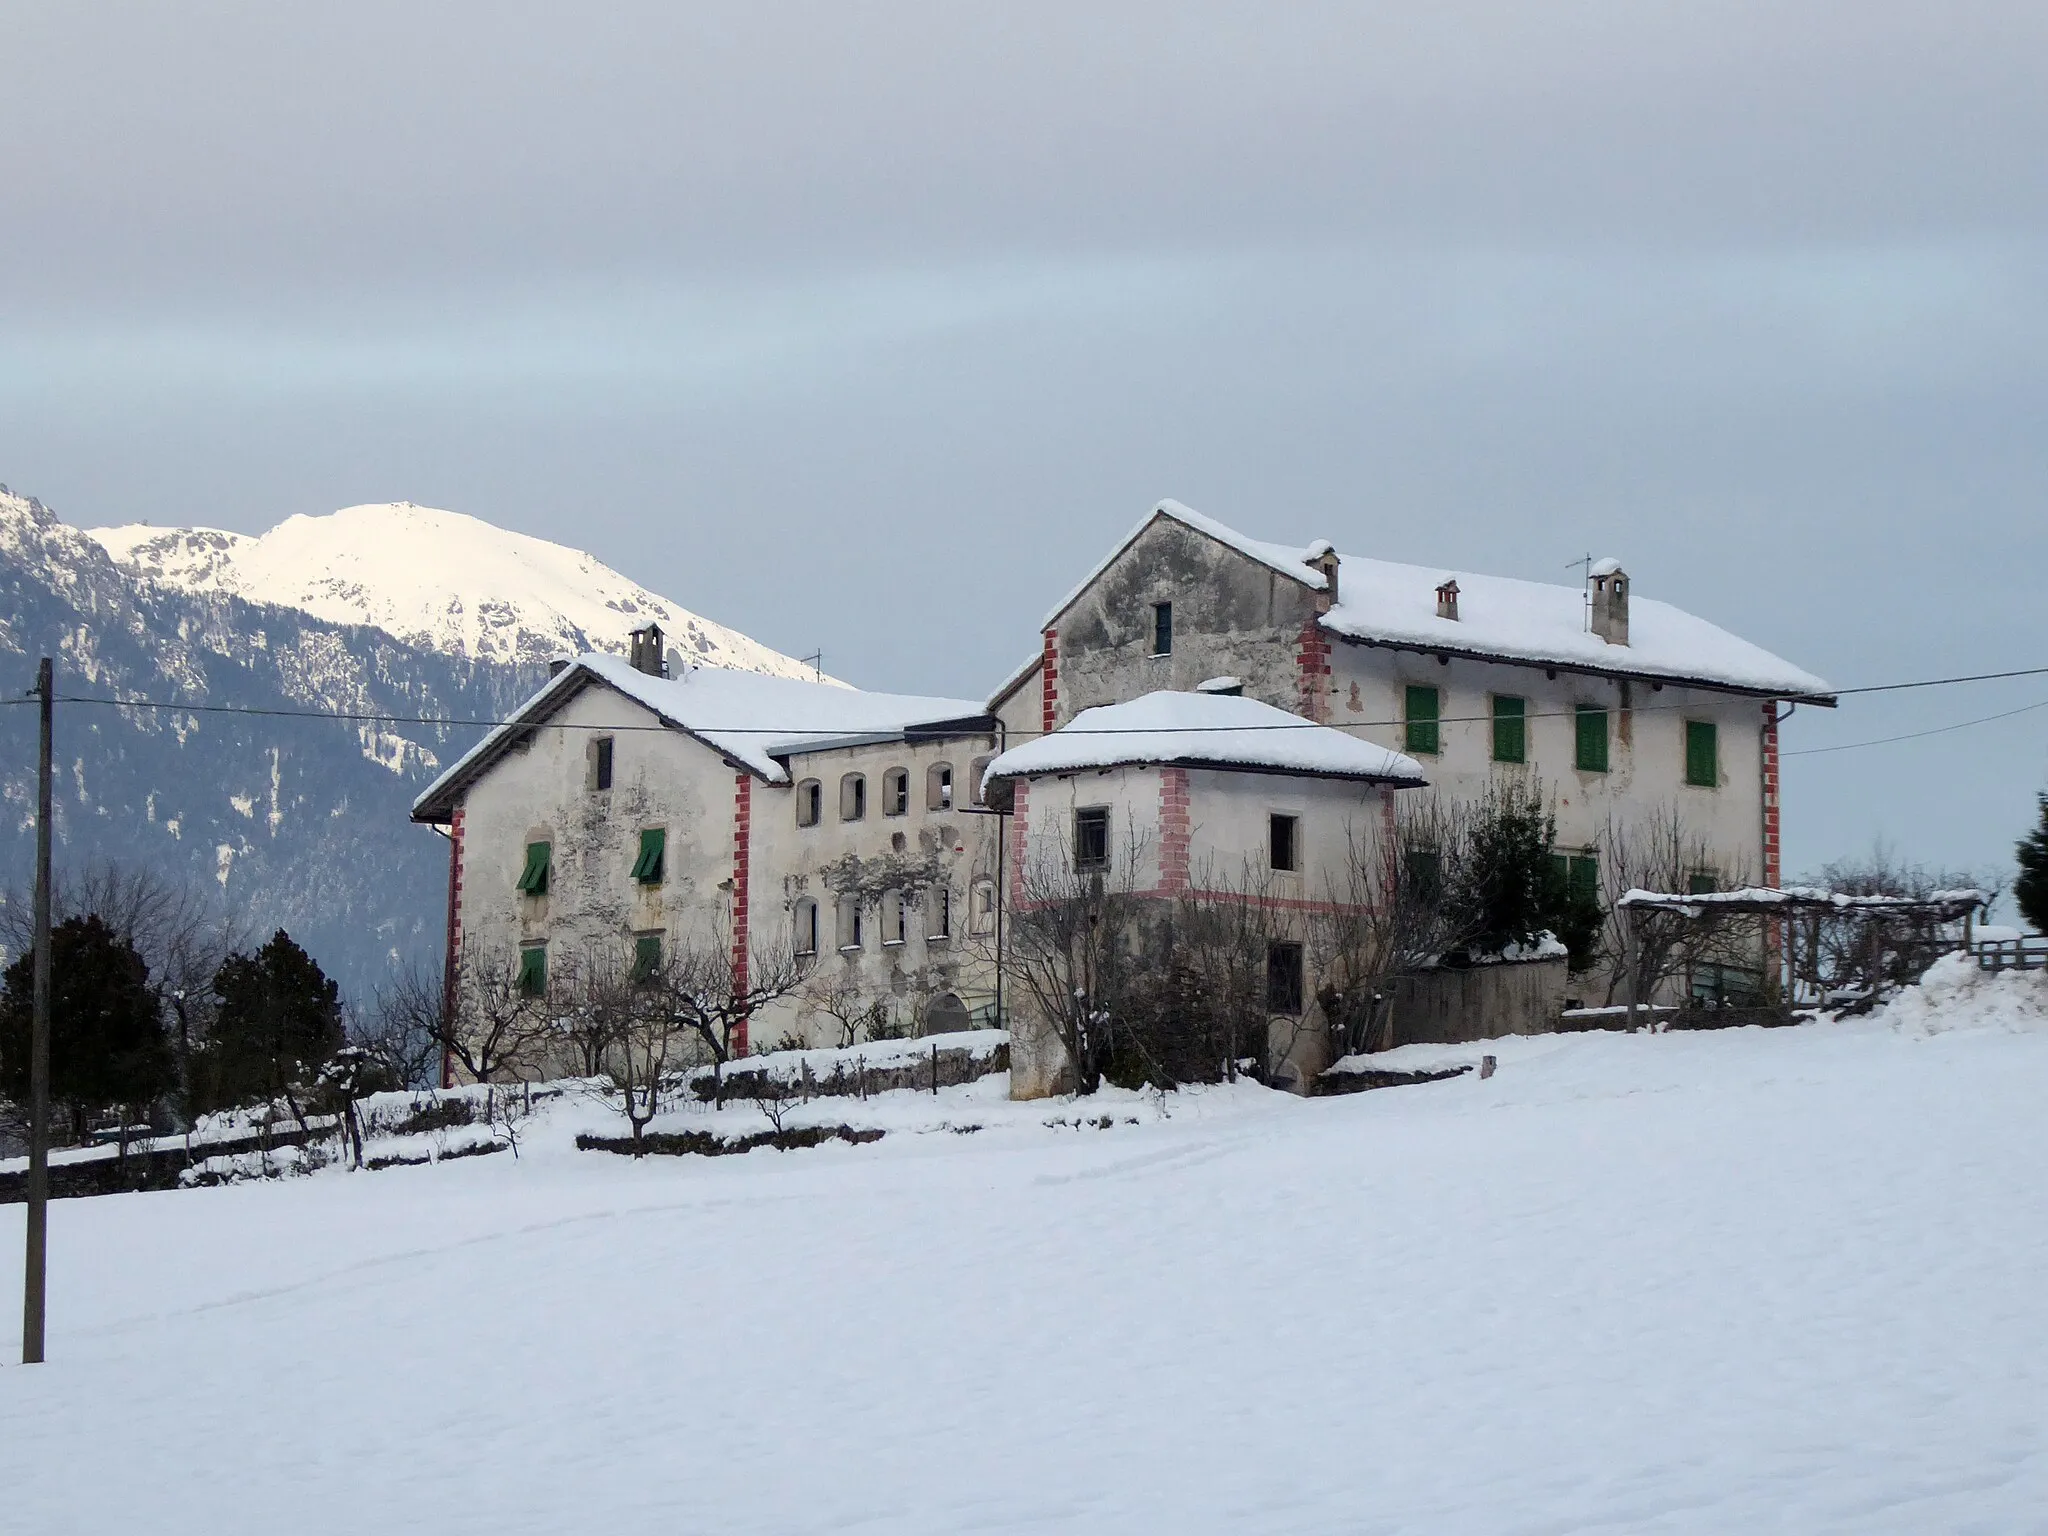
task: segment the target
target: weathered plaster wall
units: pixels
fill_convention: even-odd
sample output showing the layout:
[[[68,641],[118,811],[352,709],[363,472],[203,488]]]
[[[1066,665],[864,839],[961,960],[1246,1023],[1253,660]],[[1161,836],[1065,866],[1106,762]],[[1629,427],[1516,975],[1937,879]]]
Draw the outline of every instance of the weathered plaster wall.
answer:
[[[1304,627],[1317,615],[1317,594],[1173,519],[1157,519],[1057,618],[1059,724],[1086,707],[1126,700],[1158,689],[1191,690],[1209,678],[1228,675],[1243,678],[1246,695],[1295,711],[1301,705],[1296,648]],[[1152,655],[1154,604],[1173,603],[1174,639],[1170,656]]]
[[[970,809],[974,761],[995,754],[993,736],[875,744],[797,755],[789,760],[792,786],[758,786],[755,793],[755,923],[772,926],[775,943],[790,943],[796,903],[808,897],[819,905],[819,942],[804,994],[764,1011],[753,1030],[757,1050],[795,1033],[811,1044],[836,1044],[839,1023],[817,1005],[832,992],[854,991],[865,1001],[882,1001],[903,1024],[926,1021],[930,1002],[951,993],[978,1023],[988,1021],[995,1000],[993,923],[976,932],[975,885],[996,880],[1001,818]],[[842,950],[837,943],[836,907],[843,895],[860,900],[862,945]],[[823,814],[817,826],[798,826],[796,785],[811,778],[822,785]],[[849,772],[866,776],[865,815],[855,822],[841,818],[840,783]],[[928,806],[928,770],[943,763],[953,768],[953,804],[945,810]],[[909,804],[901,816],[885,811],[885,774],[900,767],[910,775]],[[907,897],[903,939],[885,941],[884,907],[899,891]],[[935,935],[933,889],[951,892],[949,933]],[[756,945],[768,941],[767,931],[756,931]]]

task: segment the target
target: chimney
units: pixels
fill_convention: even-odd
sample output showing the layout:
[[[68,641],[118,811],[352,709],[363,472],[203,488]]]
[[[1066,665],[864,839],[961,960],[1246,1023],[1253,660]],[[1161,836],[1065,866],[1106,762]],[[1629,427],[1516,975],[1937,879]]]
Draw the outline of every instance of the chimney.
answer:
[[[1628,578],[1616,559],[1610,557],[1598,561],[1589,568],[1590,592],[1590,629],[1606,643],[1625,646],[1629,644]]]
[[[1450,578],[1436,588],[1437,607],[1436,612],[1439,618],[1454,621],[1459,621],[1458,599],[1460,590],[1455,578]]]
[[[643,628],[630,632],[630,664],[636,670],[651,676],[660,677],[665,676],[663,634],[658,625],[651,623]]]
[[[548,665],[549,674],[550,678],[558,676],[572,664],[572,657],[567,654],[558,654],[550,658]]]
[[[1326,540],[1317,540],[1305,550],[1305,562],[1319,571],[1325,578],[1326,588],[1323,594],[1327,607],[1334,607],[1339,601],[1338,575],[1339,557],[1332,544]]]

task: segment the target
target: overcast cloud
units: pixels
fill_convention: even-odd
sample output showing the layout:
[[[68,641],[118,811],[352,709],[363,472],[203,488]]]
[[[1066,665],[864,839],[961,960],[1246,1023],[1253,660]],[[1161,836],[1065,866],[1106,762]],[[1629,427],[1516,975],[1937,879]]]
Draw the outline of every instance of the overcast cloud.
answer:
[[[847,5],[103,7],[15,2],[0,20],[0,477],[76,521],[204,522],[256,532],[293,513],[409,497],[580,546],[702,612],[869,685],[980,694],[1030,650],[1043,609],[1159,496],[1172,495],[1257,534],[1554,581],[1583,553],[1619,555],[1643,589],[1720,621],[1843,685],[2048,663],[2048,381],[2048,6],[2020,4]],[[2048,775],[2048,708],[1927,740],[1790,760],[1787,859],[1795,867],[1889,836],[1916,857],[2002,862]],[[2045,677],[1799,712],[1787,748],[1828,748],[2048,702]]]

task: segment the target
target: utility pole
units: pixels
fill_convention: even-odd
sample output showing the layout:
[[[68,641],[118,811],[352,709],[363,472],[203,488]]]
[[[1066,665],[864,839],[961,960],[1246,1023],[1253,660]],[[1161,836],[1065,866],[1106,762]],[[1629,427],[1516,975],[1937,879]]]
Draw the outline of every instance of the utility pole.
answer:
[[[36,689],[40,702],[38,804],[34,912],[34,970],[30,1064],[29,1164],[27,1186],[22,1364],[44,1362],[46,1304],[51,975],[52,746],[54,693],[52,660],[47,656],[40,661]]]

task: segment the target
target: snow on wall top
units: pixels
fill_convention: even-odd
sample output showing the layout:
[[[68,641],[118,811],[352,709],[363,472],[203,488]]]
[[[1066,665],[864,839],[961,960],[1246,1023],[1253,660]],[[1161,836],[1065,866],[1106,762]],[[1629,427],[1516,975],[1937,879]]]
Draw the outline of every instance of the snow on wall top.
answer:
[[[621,657],[585,653],[520,706],[509,723],[496,727],[430,785],[414,802],[415,819],[445,803],[529,723],[542,721],[577,691],[595,680],[641,703],[671,726],[688,732],[771,784],[790,781],[777,757],[846,740],[896,738],[917,727],[984,718],[982,704],[972,700],[873,693],[838,685],[709,667],[688,670],[670,679],[639,672]]]
[[[1425,782],[1422,766],[1411,758],[1250,698],[1225,695],[1158,691],[1127,702],[1083,710],[1058,730],[1004,752],[990,764],[983,782],[1137,764],[1196,763],[1420,785]]]
[[[1630,594],[1629,645],[1610,645],[1588,629],[1583,589],[1343,555],[1339,557],[1338,601],[1320,622],[1335,634],[1360,640],[1413,646],[1741,689],[1777,697],[1826,698],[1831,688],[1825,681],[1703,619],[1635,591]],[[1174,501],[1161,501],[1047,617],[1048,626],[1159,516],[1174,518],[1315,591],[1326,590],[1325,576],[1307,562],[1328,543],[1296,547],[1251,539]],[[1449,579],[1459,584],[1459,619],[1438,618],[1436,589]],[[1605,560],[1608,575],[1619,563]]]
[[[250,600],[303,610],[331,622],[374,625],[413,645],[481,660],[538,665],[559,652],[624,651],[629,631],[655,621],[684,661],[784,677],[816,679],[812,668],[643,588],[587,554],[457,513],[397,503],[349,507],[325,516],[294,516],[259,537],[203,528],[166,529],[135,525],[87,530],[115,561],[130,572],[185,591],[228,592]]]

